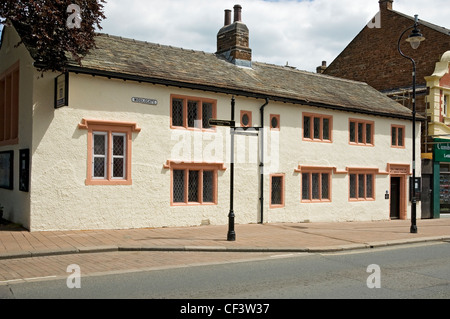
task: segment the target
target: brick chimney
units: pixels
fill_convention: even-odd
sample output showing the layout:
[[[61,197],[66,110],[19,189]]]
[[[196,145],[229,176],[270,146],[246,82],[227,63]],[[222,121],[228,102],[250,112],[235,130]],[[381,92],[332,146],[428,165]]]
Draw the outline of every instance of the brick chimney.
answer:
[[[325,73],[323,72],[325,71],[327,67],[327,63],[326,61],[322,61],[322,65],[316,68],[316,72],[319,74]]]
[[[381,11],[386,10],[393,10],[393,4],[394,0],[379,0],[380,8]]]
[[[242,7],[239,5],[234,5],[234,22],[231,24],[231,10],[225,10],[225,21],[224,25],[217,34],[217,50],[216,54],[222,56],[230,62],[239,66],[251,67],[252,51],[249,46],[249,31],[246,25],[242,21]]]

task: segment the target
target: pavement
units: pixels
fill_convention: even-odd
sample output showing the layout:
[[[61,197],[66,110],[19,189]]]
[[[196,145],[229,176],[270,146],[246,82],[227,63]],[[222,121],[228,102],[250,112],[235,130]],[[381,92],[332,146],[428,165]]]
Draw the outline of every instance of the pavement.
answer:
[[[450,242],[450,218],[417,221],[418,233],[410,234],[411,221],[407,220],[360,222],[312,223],[286,223],[235,225],[236,241],[227,241],[228,225],[219,226],[211,225],[197,227],[117,230],[60,231],[30,232],[19,227],[5,226],[0,227],[0,260],[44,256],[121,251],[189,251],[212,252],[305,252],[315,253],[375,248],[389,246],[428,242]]]

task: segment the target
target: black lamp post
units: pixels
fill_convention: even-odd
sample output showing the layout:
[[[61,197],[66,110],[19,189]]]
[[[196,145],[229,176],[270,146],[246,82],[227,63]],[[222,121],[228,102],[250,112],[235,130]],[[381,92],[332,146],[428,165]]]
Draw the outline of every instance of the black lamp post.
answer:
[[[416,181],[416,64],[414,60],[410,57],[405,55],[400,48],[401,40],[406,32],[413,29],[406,41],[410,43],[411,46],[415,51],[425,39],[418,28],[418,15],[415,15],[415,22],[413,26],[405,30],[400,37],[398,43],[398,50],[401,55],[412,62],[413,66],[413,109],[412,113],[413,117],[413,126],[412,131],[413,137],[413,151],[412,184],[412,205],[411,220],[411,224],[410,233],[417,233],[416,216],[416,209],[417,205],[416,194],[416,189],[415,185]]]
[[[230,208],[228,217],[229,221],[229,225],[227,237],[227,241],[236,241],[236,235],[234,226],[235,222],[234,203],[234,134],[235,128],[233,124],[230,128],[231,132],[231,160],[230,167],[231,165],[230,180]],[[233,95],[231,103],[231,122],[234,122],[235,118],[235,98]]]

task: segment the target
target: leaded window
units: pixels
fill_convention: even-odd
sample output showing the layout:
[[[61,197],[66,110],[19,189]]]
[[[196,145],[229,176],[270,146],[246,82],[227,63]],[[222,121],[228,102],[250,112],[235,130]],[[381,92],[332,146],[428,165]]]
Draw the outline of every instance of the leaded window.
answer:
[[[374,199],[374,174],[363,174],[365,173],[358,174],[354,173],[349,175],[350,177],[350,183],[349,196],[351,200],[370,200]]]
[[[106,178],[107,174],[107,153],[108,137],[106,132],[94,132],[93,137],[93,161],[92,170],[93,168],[92,176],[95,178]]]
[[[216,183],[217,175],[215,170],[201,169],[172,169],[172,203],[177,205],[184,204],[186,205],[191,204],[215,204],[216,200]]]
[[[369,146],[374,146],[374,126],[373,122],[362,120],[357,120],[351,119],[349,126],[349,140],[350,144],[362,145]]]
[[[284,201],[283,196],[283,182],[284,176],[277,175],[271,177],[271,205],[276,205],[278,206],[283,205]]]
[[[307,202],[312,201],[312,202],[321,201],[327,201],[331,200],[331,185],[330,187],[331,179],[331,174],[327,172],[306,172],[302,174],[302,192],[301,196],[303,202]]]
[[[303,116],[303,139],[308,140],[320,141],[327,142],[331,142],[332,128],[332,117],[326,115],[314,114],[305,113]]]
[[[212,100],[199,98],[177,97],[172,97],[171,102],[171,115],[172,119],[171,126],[175,128],[198,129],[209,129],[213,128],[209,124],[209,120],[213,118],[215,114],[216,102]]]

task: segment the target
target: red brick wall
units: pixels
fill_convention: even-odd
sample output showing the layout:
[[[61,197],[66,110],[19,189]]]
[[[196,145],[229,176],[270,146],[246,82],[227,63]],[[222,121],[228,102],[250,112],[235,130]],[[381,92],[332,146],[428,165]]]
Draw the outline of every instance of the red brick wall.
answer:
[[[353,80],[364,81],[380,91],[412,86],[412,63],[399,54],[397,48],[398,40],[401,34],[405,29],[414,25],[414,21],[388,9],[381,9],[381,28],[373,28],[365,27],[339,56],[330,65],[324,73],[330,75]],[[426,39],[417,50],[412,50],[408,43],[402,41],[402,49],[405,54],[410,56],[417,62],[417,85],[426,85],[424,77],[433,74],[435,67],[435,63],[439,61],[441,55],[450,49],[450,36],[427,27],[421,24],[420,28]],[[405,39],[410,34],[409,30],[405,35]]]

